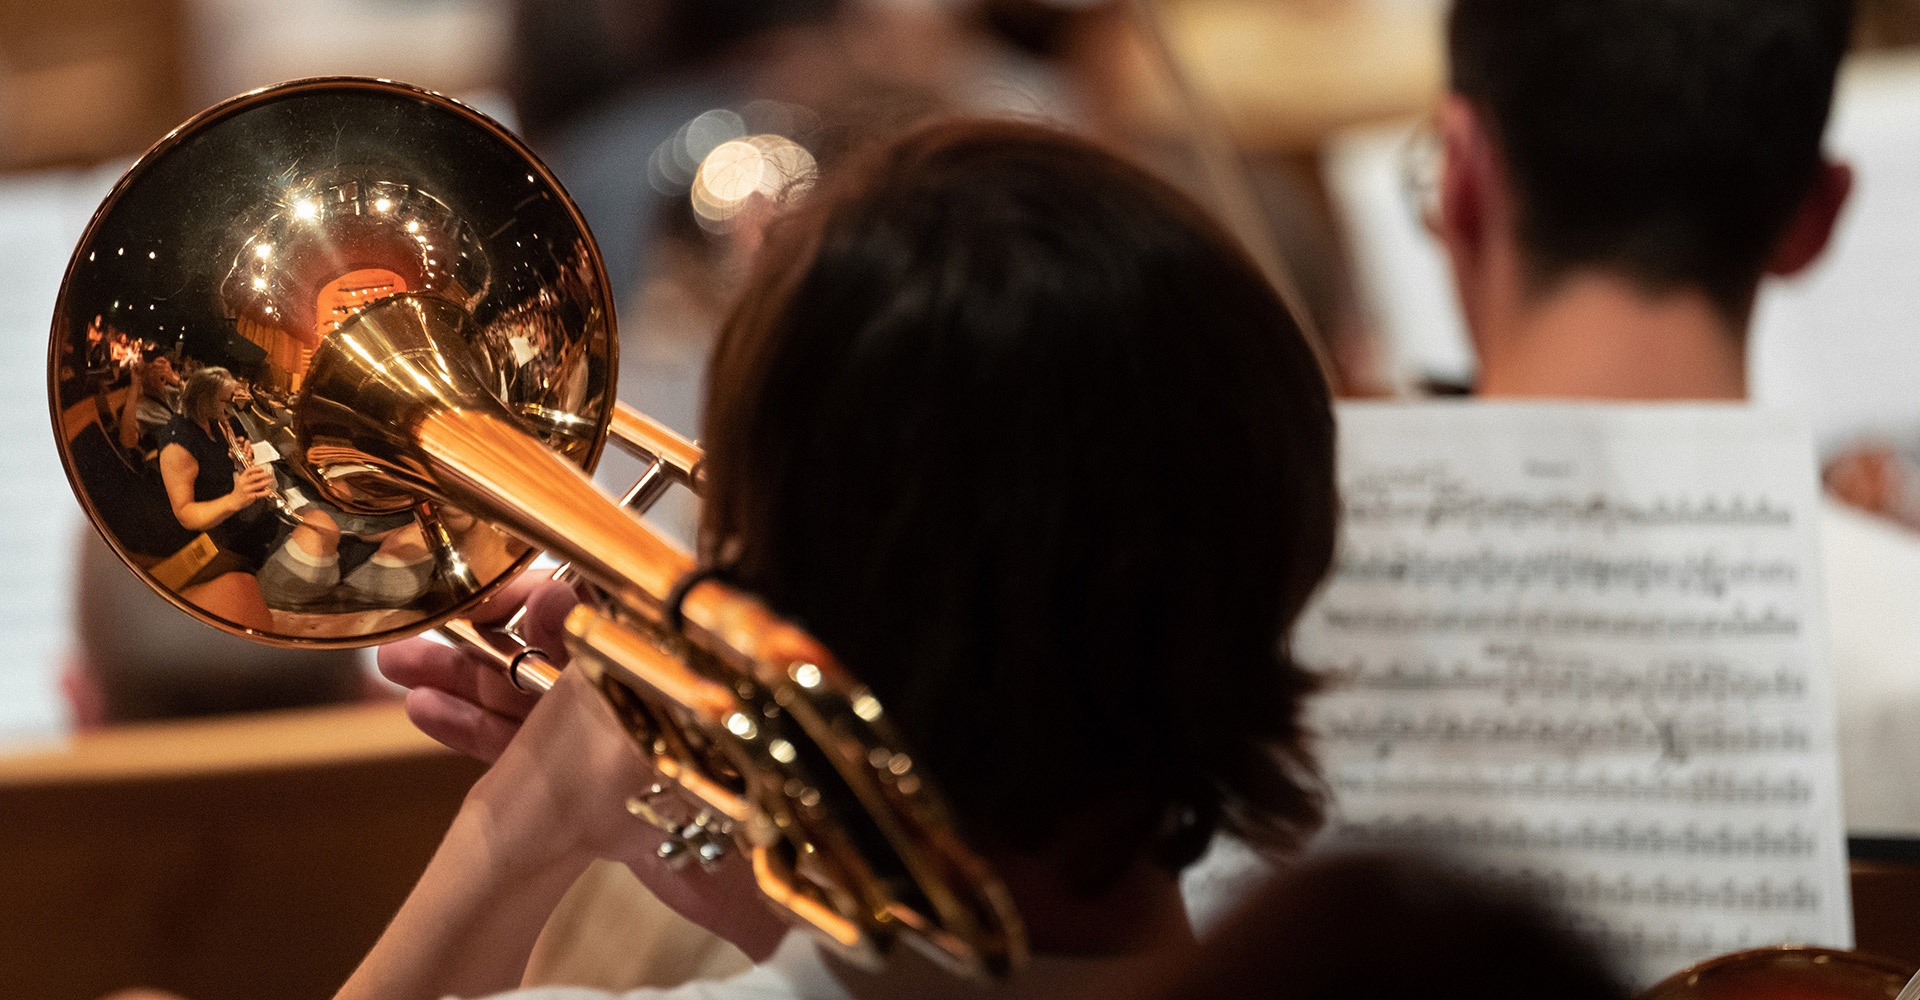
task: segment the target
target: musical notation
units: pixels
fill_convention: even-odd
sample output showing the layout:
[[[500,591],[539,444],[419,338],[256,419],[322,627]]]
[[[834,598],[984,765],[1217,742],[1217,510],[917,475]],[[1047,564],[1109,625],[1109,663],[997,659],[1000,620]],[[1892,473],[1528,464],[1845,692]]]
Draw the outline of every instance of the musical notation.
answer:
[[[1566,825],[1556,821],[1537,823],[1521,820],[1467,819],[1456,816],[1415,816],[1383,819],[1365,823],[1347,822],[1338,825],[1331,836],[1337,843],[1365,846],[1408,844],[1429,847],[1560,852],[1571,851],[1657,856],[1764,859],[1803,857],[1814,851],[1815,839],[1810,831],[1797,827],[1780,830],[1763,827],[1703,827],[1690,824],[1674,829],[1659,823],[1641,824],[1583,821]]]
[[[1802,698],[1806,693],[1806,680],[1800,668],[1786,664],[1769,671],[1738,666],[1724,659],[1666,659],[1631,667],[1617,662],[1597,663],[1582,654],[1550,654],[1530,644],[1487,643],[1479,660],[1459,659],[1445,666],[1435,661],[1404,663],[1394,659],[1381,664],[1361,659],[1315,669],[1329,688],[1389,692],[1464,692],[1497,694],[1509,703],[1525,698],[1548,700],[1564,698],[1615,703],[1653,699],[1671,703],[1730,700],[1751,703]]]
[[[1409,524],[1435,528],[1453,526],[1508,529],[1590,527],[1610,533],[1631,528],[1690,528],[1705,527],[1784,528],[1794,524],[1793,511],[1764,497],[1653,498],[1644,502],[1602,495],[1552,495],[1535,497],[1478,493],[1462,484],[1444,483],[1429,496],[1402,498],[1361,485],[1348,490],[1344,510],[1347,521],[1359,526]]]
[[[1554,775],[1538,771],[1520,776],[1499,770],[1459,774],[1382,771],[1375,767],[1335,769],[1327,778],[1336,796],[1352,798],[1367,795],[1391,799],[1451,800],[1490,799],[1545,802],[1570,801],[1603,804],[1674,804],[1686,806],[1743,806],[1801,805],[1811,800],[1813,784],[1798,776],[1739,775],[1728,771],[1705,771],[1683,777],[1604,773]]]
[[[1497,714],[1463,716],[1437,712],[1417,715],[1390,710],[1324,718],[1318,724],[1323,742],[1348,742],[1376,748],[1380,760],[1402,748],[1419,744],[1462,745],[1510,751],[1549,752],[1572,760],[1595,751],[1643,751],[1669,761],[1685,761],[1702,754],[1734,754],[1806,750],[1811,741],[1806,727],[1792,723],[1732,723],[1716,717],[1689,720],[1627,716],[1600,718]]]
[[[1675,971],[1700,959],[1752,947],[1766,940],[1747,933],[1722,934],[1709,927],[1684,927],[1674,922],[1662,928],[1652,929],[1639,925],[1619,928],[1598,920],[1576,921],[1569,922],[1574,933],[1586,939],[1603,953],[1634,955],[1649,964],[1657,963],[1660,968],[1670,967]]]
[[[1786,588],[1798,582],[1798,568],[1789,560],[1724,559],[1712,552],[1690,554],[1676,560],[1643,555],[1602,554],[1565,550],[1518,552],[1487,548],[1465,553],[1432,553],[1407,549],[1369,553],[1349,552],[1336,563],[1337,577],[1359,583],[1388,583],[1415,587],[1480,588],[1512,587],[1524,590],[1546,585],[1561,590],[1584,588],[1602,592],[1627,590],[1644,594],[1658,590],[1703,593],[1720,598],[1733,589]]]
[[[1509,406],[1343,406],[1340,447],[1345,517],[1336,571],[1297,628],[1292,653],[1324,680],[1309,717],[1335,808],[1330,839],[1359,847],[1425,846],[1523,886],[1566,909],[1574,926],[1614,954],[1642,986],[1714,953],[1776,940],[1850,944],[1830,684],[1822,670],[1819,580],[1807,511],[1816,505],[1810,451],[1800,432],[1738,409]]]
[[[1729,878],[1712,883],[1696,878],[1672,879],[1660,875],[1649,879],[1626,874],[1615,877],[1575,876],[1563,872],[1526,869],[1519,872],[1486,871],[1487,877],[1509,882],[1533,896],[1564,908],[1572,906],[1640,907],[1689,910],[1706,909],[1754,912],[1813,911],[1823,900],[1819,888],[1806,878],[1778,881],[1771,879],[1744,880]]]
[[[1581,610],[1454,608],[1434,609],[1384,608],[1329,602],[1316,611],[1328,627],[1342,631],[1409,634],[1434,633],[1518,633],[1535,636],[1565,636],[1607,638],[1650,639],[1774,638],[1797,636],[1801,627],[1800,618],[1771,607],[1757,614],[1738,607],[1723,614],[1671,615],[1657,612],[1621,614]]]

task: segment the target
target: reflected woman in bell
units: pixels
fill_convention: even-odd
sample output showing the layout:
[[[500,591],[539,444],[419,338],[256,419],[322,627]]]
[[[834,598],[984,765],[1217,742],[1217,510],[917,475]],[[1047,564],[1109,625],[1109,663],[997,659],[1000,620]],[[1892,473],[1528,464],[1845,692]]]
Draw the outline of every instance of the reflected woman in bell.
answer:
[[[203,367],[192,373],[181,390],[179,414],[160,431],[159,465],[169,504],[181,527],[207,535],[220,551],[200,567],[181,594],[189,602],[238,625],[265,630],[273,623],[256,577],[280,529],[265,500],[274,490],[273,472],[258,464],[236,472],[232,450],[231,403],[240,383],[223,367]]]
[[[716,348],[707,392],[701,562],[814,634],[876,695],[953,808],[960,834],[1000,872],[1025,923],[1034,961],[993,996],[1064,996],[1092,976],[1158,964],[1195,947],[1176,879],[1219,831],[1278,853],[1295,849],[1320,823],[1321,795],[1297,716],[1312,681],[1287,655],[1287,633],[1330,563],[1334,535],[1333,422],[1327,388],[1308,344],[1257,269],[1202,211],[1159,179],[1086,141],[1034,125],[959,121],[924,128],[846,165],[774,226]],[[670,868],[655,856],[663,837],[626,811],[658,778],[602,698],[573,669],[536,705],[496,674],[444,646],[415,640],[382,650],[383,670],[412,690],[409,713],[429,735],[496,764],[478,783],[413,895],[341,995],[356,998],[471,996],[515,988],[542,922],[594,856],[625,860],[661,899],[761,961],[741,977],[628,997],[939,997],[982,994],[903,946],[881,971],[854,969],[775,917],[736,850],[712,870]],[[535,592],[529,628],[548,650],[571,594]],[[533,989],[525,998],[588,997],[590,992]],[[644,929],[595,928],[612,939]]]

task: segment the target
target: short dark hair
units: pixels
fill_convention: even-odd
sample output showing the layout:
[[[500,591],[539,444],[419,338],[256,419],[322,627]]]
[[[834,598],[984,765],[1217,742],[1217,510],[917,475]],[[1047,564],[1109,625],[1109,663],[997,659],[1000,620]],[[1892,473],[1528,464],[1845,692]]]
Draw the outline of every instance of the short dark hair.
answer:
[[[1295,845],[1320,821],[1319,789],[1296,714],[1312,681],[1287,657],[1286,633],[1329,566],[1334,534],[1333,425],[1327,388],[1307,343],[1257,269],[1204,213],[1162,181],[1083,140],[1031,124],[970,121],[927,126],[857,160],[773,229],[740,305],[723,327],[709,380],[703,553],[825,642],[888,705],[975,837],[1013,849],[1038,849],[1095,812],[1115,819],[1106,873],[1151,849],[1174,868],[1190,862],[1218,824],[1274,848]]]
[[[1744,320],[1761,272],[1817,174],[1837,67],[1850,37],[1852,0],[1456,0],[1448,28],[1453,91],[1473,102],[1488,120],[1518,198],[1518,234],[1538,287],[1581,267],[1598,267],[1625,275],[1658,292],[1692,285],[1705,291],[1723,312]]]
[[[1452,996],[1488,1000],[1628,1000],[1629,990],[1592,945],[1574,936],[1568,918],[1523,893],[1518,886],[1483,882],[1428,857],[1380,855],[1323,855],[1289,872],[1256,895],[1209,936],[1199,953],[1156,975],[1166,988],[1133,994],[1161,1000],[1223,1000],[1250,996],[1249,984],[1276,984],[1260,995],[1307,1000],[1368,1000],[1422,996]]]

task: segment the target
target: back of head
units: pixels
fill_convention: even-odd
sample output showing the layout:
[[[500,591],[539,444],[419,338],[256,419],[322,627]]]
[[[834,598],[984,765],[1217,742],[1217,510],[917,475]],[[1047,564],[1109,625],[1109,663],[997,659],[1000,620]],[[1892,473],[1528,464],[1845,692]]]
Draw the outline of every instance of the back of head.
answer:
[[[217,631],[173,607],[127,569],[94,531],[83,531],[74,602],[75,628],[85,670],[99,698],[99,722],[120,723],[300,707],[358,700],[365,690],[365,675],[357,649],[296,650],[273,647]]]
[[[1309,680],[1287,659],[1284,635],[1329,563],[1333,535],[1332,422],[1327,389],[1305,341],[1259,273],[1202,212],[1159,180],[1082,140],[1028,124],[959,122],[925,128],[866,156],[776,227],[715,352],[707,418],[706,555],[819,637],[887,704],[976,837],[999,848],[1040,849],[1095,814],[1106,843],[1083,881],[1150,851],[1183,865],[1219,820],[1261,843],[1290,845],[1318,822],[1318,802],[1295,714]]]
[[[1257,997],[1291,1000],[1395,1000],[1411,997],[1462,997],[1480,1000],[1627,1000],[1626,987],[1592,947],[1566,930],[1566,919],[1508,888],[1480,883],[1422,857],[1325,856],[1293,871],[1257,895],[1222,926],[1190,961],[1116,989],[1113,983],[1092,996],[1126,996],[1157,1000],[1221,1000]]]
[[[1518,234],[1536,285],[1548,284],[1578,268],[1599,268],[1618,273],[1658,293],[1689,286],[1703,290],[1724,312],[1743,319],[1764,266],[1816,176],[1837,66],[1847,44],[1852,20],[1852,0],[1456,0],[1448,29],[1452,87],[1485,117],[1516,193]]]

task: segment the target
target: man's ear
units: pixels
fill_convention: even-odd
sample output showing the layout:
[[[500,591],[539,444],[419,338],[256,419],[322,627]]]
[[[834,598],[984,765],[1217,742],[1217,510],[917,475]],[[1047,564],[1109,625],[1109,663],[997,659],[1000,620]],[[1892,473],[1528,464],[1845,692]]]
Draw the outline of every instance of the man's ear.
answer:
[[[1463,96],[1450,94],[1440,111],[1438,125],[1443,152],[1435,219],[1431,220],[1435,235],[1447,248],[1456,263],[1479,258],[1487,238],[1497,202],[1504,197],[1489,138],[1477,110]]]
[[[83,659],[76,655],[69,658],[60,676],[60,685],[66,700],[72,728],[77,731],[97,730],[107,724],[106,695],[98,679]]]
[[[1849,164],[1823,159],[1812,184],[1767,262],[1766,274],[1783,277],[1798,273],[1813,263],[1827,247],[1839,215],[1852,189],[1853,173]]]

